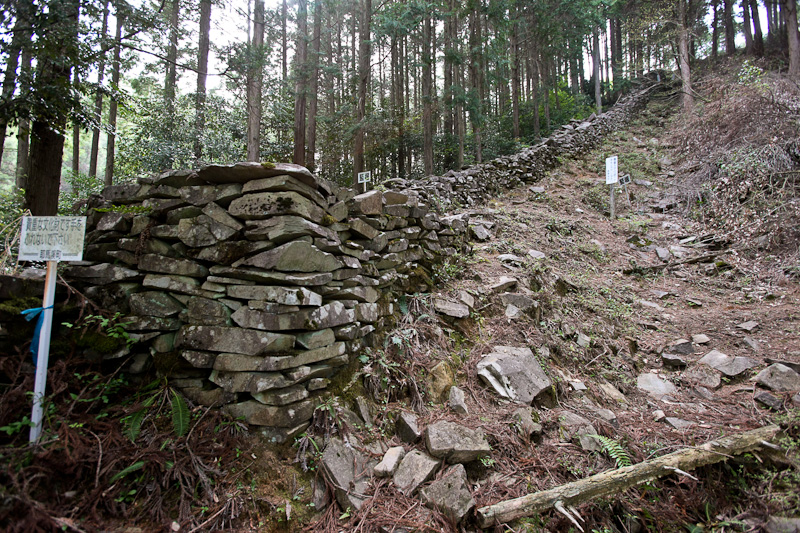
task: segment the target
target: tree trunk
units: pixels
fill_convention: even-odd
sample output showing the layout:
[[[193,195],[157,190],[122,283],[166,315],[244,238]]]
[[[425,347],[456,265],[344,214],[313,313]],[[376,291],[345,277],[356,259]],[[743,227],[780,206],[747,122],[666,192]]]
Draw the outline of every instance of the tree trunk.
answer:
[[[733,4],[734,0],[723,0],[724,11],[723,12],[723,21],[725,29],[725,34],[726,54],[731,57],[735,52],[735,28],[733,16]]]
[[[518,32],[520,28],[518,20],[518,7],[515,11],[515,18],[512,24],[510,41],[512,66],[511,76],[512,124],[513,129],[512,133],[515,140],[519,140],[520,136],[520,52]]]
[[[30,173],[25,194],[25,204],[34,216],[55,216],[57,212],[64,141],[64,136],[53,130],[47,122],[37,120],[33,122],[31,136],[29,165]]]
[[[26,32],[22,30],[21,26],[29,24],[19,17],[14,28],[12,40],[8,50],[8,56],[6,62],[3,84],[2,85],[2,101],[6,102],[10,101],[16,87],[17,75],[17,70],[23,42],[26,38]],[[8,122],[5,120],[0,120],[0,161],[1,163],[3,154]]]
[[[663,477],[677,474],[683,476],[687,471],[726,460],[732,456],[736,456],[770,446],[764,443],[773,440],[781,428],[771,425],[736,435],[720,438],[700,446],[681,450],[637,464],[604,472],[557,487],[477,509],[478,524],[483,529],[555,508],[566,515],[568,509],[600,497],[622,494],[628,488]]]
[[[800,79],[800,35],[798,31],[797,4],[796,0],[784,0],[783,8],[787,31],[789,55],[789,67],[788,74],[793,79]]]
[[[99,157],[99,145],[101,129],[100,125],[102,121],[103,100],[102,85],[104,80],[105,70],[105,54],[102,54],[99,59],[97,68],[98,72],[97,84],[98,88],[95,95],[94,108],[94,119],[98,124],[92,128],[92,135],[90,151],[90,160],[88,173],[89,177],[96,177]],[[109,5],[109,1],[105,0],[104,5],[101,34],[103,39],[107,38],[108,27]]]
[[[18,124],[17,141],[17,161],[15,175],[15,180],[17,189],[22,190],[27,188],[27,180],[29,173],[29,155],[30,121],[27,119],[20,119]],[[21,55],[20,68],[20,78],[24,80],[29,78],[31,69],[32,57],[31,50],[27,47],[23,47]]]
[[[718,26],[719,28],[718,6],[719,0],[712,0],[711,6],[713,11],[712,34],[712,56],[715,60],[718,56],[719,42],[719,35]]]
[[[306,111],[308,87],[307,42],[307,0],[298,0],[297,33],[295,63],[295,74],[296,78],[295,89],[294,124],[294,142],[293,163],[300,165],[305,165],[306,135]]]
[[[593,63],[594,89],[596,111],[598,115],[602,113],[602,91],[600,77],[600,59],[599,36],[598,30],[593,31],[593,47],[592,45]]]
[[[757,0],[750,0],[750,6],[754,28],[754,54],[758,57],[762,57],[764,54],[764,41],[760,17]]]
[[[260,160],[260,136],[262,105],[263,63],[264,13],[264,0],[255,0],[253,19],[253,34],[250,48],[247,85],[247,109],[248,113],[247,136],[247,159],[252,162]]]
[[[194,156],[196,164],[202,159],[204,147],[203,138],[205,127],[205,111],[210,41],[210,28],[212,4],[212,0],[200,0],[199,36],[198,41],[198,58],[195,109],[195,123]]]
[[[358,76],[358,94],[356,124],[356,130],[354,142],[354,154],[353,158],[354,166],[354,183],[356,183],[357,173],[364,171],[364,123],[366,112],[367,87],[369,82],[371,53],[370,31],[372,4],[372,0],[364,0],[360,33]]]
[[[741,4],[743,15],[743,28],[745,39],[745,54],[749,55],[753,54],[754,45],[753,40],[753,31],[751,23],[749,4],[750,0],[741,0]]]
[[[432,118],[433,108],[432,79],[432,65],[433,61],[431,49],[432,32],[433,34],[431,14],[427,12],[424,17],[422,32],[422,71],[423,129],[423,160],[424,174],[428,176],[433,174],[433,127]]]
[[[177,77],[177,64],[180,15],[180,0],[172,0],[169,23],[169,43],[166,61],[166,71],[164,93],[167,115],[167,119],[170,123],[174,123],[174,107],[176,91]]]
[[[287,82],[288,74],[288,46],[287,29],[288,11],[287,0],[283,0],[281,10],[281,30],[282,52],[282,80],[284,84]]]
[[[319,71],[321,40],[322,6],[322,0],[316,0],[314,6],[313,48],[312,53],[311,75],[310,86],[307,134],[307,140],[306,165],[312,172],[316,167],[315,159],[318,99]]]
[[[691,75],[689,60],[689,26],[687,0],[678,0],[679,6],[679,28],[678,43],[680,72],[682,80],[682,101],[684,112],[688,115],[693,112],[694,104],[694,100],[692,92]]]
[[[107,137],[106,158],[106,163],[104,177],[104,184],[107,186],[113,185],[113,181],[115,158],[115,145],[118,102],[116,98],[111,98],[109,104],[108,126],[110,131]],[[117,91],[119,86],[121,66],[121,52],[122,30],[124,23],[124,17],[118,10],[116,14],[117,18],[115,32],[115,39],[114,56],[112,66],[112,90]]]

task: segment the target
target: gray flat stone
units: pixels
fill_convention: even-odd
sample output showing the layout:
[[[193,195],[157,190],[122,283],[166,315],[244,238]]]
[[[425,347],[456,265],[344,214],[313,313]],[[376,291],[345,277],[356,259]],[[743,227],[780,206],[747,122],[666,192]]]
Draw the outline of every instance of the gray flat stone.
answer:
[[[262,311],[243,307],[234,312],[231,318],[238,325],[245,328],[272,331],[295,330],[313,330],[326,329],[355,322],[356,314],[354,309],[347,309],[341,301],[334,301],[317,308],[307,309],[292,313],[278,314],[268,311]]]
[[[498,281],[489,287],[489,290],[494,293],[505,292],[514,288],[518,283],[518,279],[511,277],[503,276],[498,279]]]
[[[301,402],[284,406],[268,406],[254,400],[224,406],[223,410],[235,418],[243,417],[248,424],[263,426],[270,426],[284,428],[295,427],[311,419],[316,403],[308,399]]]
[[[638,375],[637,382],[637,388],[645,392],[652,397],[659,400],[663,399],[667,395],[675,394],[677,391],[676,387],[671,383],[660,378],[654,374],[648,373]]]
[[[418,425],[417,416],[413,413],[402,411],[397,419],[396,428],[397,434],[404,443],[414,444],[422,435]]]
[[[444,459],[451,464],[471,462],[484,456],[488,456],[491,452],[491,448],[486,440],[485,436],[481,431],[475,430],[447,421],[440,421],[428,426],[426,433],[426,445],[429,452],[433,457]]]
[[[753,396],[755,400],[771,409],[778,411],[783,410],[783,400],[773,395],[766,391],[760,391]]]
[[[378,477],[389,477],[394,475],[406,453],[402,446],[396,446],[388,449],[379,463],[374,467],[374,474]]]
[[[679,418],[673,417],[666,417],[664,420],[676,429],[687,429],[695,425],[693,422],[687,421]]]
[[[393,478],[394,483],[402,493],[408,496],[413,495],[421,485],[430,479],[435,473],[439,466],[439,461],[418,450],[413,450],[404,456]]]
[[[704,334],[694,334],[696,335],[692,335],[692,342],[695,344],[703,345],[709,343],[711,339],[708,336]]]
[[[597,431],[590,421],[575,413],[569,411],[565,411],[559,414],[559,433],[562,441],[569,442],[573,440],[577,440],[583,450],[590,451],[602,451],[602,445],[594,438],[589,435],[596,435]]]
[[[752,332],[759,327],[759,323],[755,321],[751,320],[736,325],[736,328],[743,330],[749,333]]]
[[[687,361],[679,355],[664,352],[661,355],[662,362],[664,366],[672,368],[681,368],[687,366]]]
[[[459,319],[468,317],[470,312],[469,307],[465,304],[437,298],[438,299],[434,299],[434,307],[438,313],[442,314],[449,317]]]
[[[468,409],[466,404],[464,391],[457,387],[455,386],[450,388],[448,403],[450,409],[458,414],[464,415],[468,415]]]
[[[197,172],[197,176],[204,181],[216,184],[239,183],[245,183],[249,181],[283,175],[288,175],[296,178],[311,187],[315,188],[319,185],[311,172],[303,166],[289,163],[240,162],[230,165],[210,165],[203,167]]]
[[[706,365],[697,364],[685,371],[681,375],[681,379],[709,389],[717,390],[721,385],[721,372],[718,371]]]
[[[775,363],[759,372],[755,377],[755,381],[759,384],[771,390],[779,392],[794,391],[800,390],[800,374],[785,365],[779,363]]]
[[[322,455],[322,465],[334,485],[336,498],[342,509],[360,509],[367,497],[366,493],[369,487],[369,466],[366,457],[356,450],[348,443],[344,443],[341,439],[334,437],[329,440]]]
[[[320,250],[310,243],[303,241],[292,241],[271,250],[265,251],[247,259],[238,261],[233,264],[234,267],[247,266],[265,270],[276,270],[284,272],[297,272],[318,273],[331,272],[343,267],[343,263],[332,254]]]
[[[252,285],[232,285],[227,288],[227,295],[232,298],[236,298],[246,300],[261,300],[285,305],[296,306],[322,306],[322,296],[305,288],[289,288],[278,286]]]
[[[707,365],[721,372],[729,377],[736,377],[753,367],[757,366],[757,362],[749,358],[740,356],[732,357],[716,350],[712,350],[700,359],[697,363]]]
[[[549,390],[553,384],[530,349],[523,347],[496,346],[494,352],[483,357],[477,364],[477,370],[479,377],[502,397],[511,401],[525,405],[529,405],[539,396]]]
[[[295,337],[290,335],[232,327],[210,326],[198,326],[190,325],[181,327],[175,342],[176,347],[182,347],[195,350],[238,353],[248,355],[260,355],[290,350],[294,346]]]
[[[143,316],[170,317],[178,314],[184,309],[183,305],[167,293],[160,291],[147,291],[133,294],[129,297],[129,302],[132,314]]]
[[[691,341],[684,339],[678,339],[669,345],[666,349],[667,352],[680,355],[692,355],[694,352],[694,348]]]
[[[464,465],[459,464],[449,468],[440,479],[433,482],[420,493],[423,502],[430,507],[437,509],[455,523],[461,522],[476,504],[469,489]]]

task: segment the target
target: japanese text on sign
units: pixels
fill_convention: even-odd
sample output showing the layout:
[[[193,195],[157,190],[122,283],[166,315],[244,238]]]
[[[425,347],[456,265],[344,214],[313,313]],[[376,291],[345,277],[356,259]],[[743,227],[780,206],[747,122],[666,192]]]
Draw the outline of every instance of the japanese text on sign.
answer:
[[[357,182],[360,183],[364,183],[368,182],[371,178],[371,171],[367,171],[365,172],[359,172],[357,178]]]
[[[19,260],[32,261],[82,261],[86,222],[86,217],[23,217],[19,256]]]
[[[606,184],[614,184],[618,182],[618,156],[613,156],[606,159]]]

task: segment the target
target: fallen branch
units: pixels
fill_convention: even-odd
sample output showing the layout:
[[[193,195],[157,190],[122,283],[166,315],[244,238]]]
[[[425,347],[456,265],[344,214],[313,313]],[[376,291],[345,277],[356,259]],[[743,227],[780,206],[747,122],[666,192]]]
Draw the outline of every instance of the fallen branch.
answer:
[[[627,275],[638,274],[644,274],[652,272],[657,272],[663,269],[676,267],[682,265],[686,265],[713,261],[718,256],[727,253],[727,250],[698,256],[681,261],[648,266],[636,266],[632,268],[623,270],[623,274]]]
[[[481,528],[485,528],[535,514],[553,508],[563,513],[575,506],[595,498],[619,493],[633,486],[673,474],[688,475],[686,472],[702,466],[720,462],[730,457],[742,454],[752,450],[764,447],[779,431],[779,426],[771,425],[737,435],[717,439],[698,447],[685,449],[631,466],[605,472],[557,487],[477,509],[478,524]]]

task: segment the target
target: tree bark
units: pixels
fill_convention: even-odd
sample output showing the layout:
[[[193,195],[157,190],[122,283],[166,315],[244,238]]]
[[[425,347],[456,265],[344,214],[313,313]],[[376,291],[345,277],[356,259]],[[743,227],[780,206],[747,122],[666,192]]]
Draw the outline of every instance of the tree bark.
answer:
[[[719,25],[718,6],[719,0],[712,0],[711,5],[713,11],[712,34],[712,56],[715,60],[718,56],[719,42],[719,33],[718,29]]]
[[[753,54],[754,45],[753,40],[753,31],[751,23],[750,11],[749,4],[750,0],[741,0],[741,4],[743,16],[743,28],[745,39],[745,54],[749,55]]]
[[[115,160],[115,146],[118,102],[116,98],[111,98],[109,104],[108,125],[110,130],[107,137],[106,158],[106,163],[104,177],[104,183],[107,187],[113,184],[113,180]],[[118,91],[121,67],[121,55],[122,29],[124,25],[124,16],[117,9],[116,18],[114,57],[112,65],[112,90]]]
[[[477,509],[478,525],[484,529],[527,516],[531,516],[552,508],[567,509],[603,496],[610,496],[621,493],[628,488],[674,474],[684,475],[686,471],[693,470],[703,466],[721,462],[732,456],[736,456],[765,447],[763,443],[773,440],[780,428],[774,424],[737,435],[717,439],[701,446],[682,450],[634,465],[604,472],[551,489],[490,505]]]
[[[369,82],[371,53],[370,32],[372,5],[372,0],[364,0],[360,35],[358,75],[358,94],[356,124],[356,130],[354,142],[354,155],[353,159],[354,165],[354,183],[356,183],[357,173],[364,171],[364,123],[366,112],[367,87]]]
[[[758,57],[762,57],[764,53],[764,40],[761,25],[761,21],[758,6],[758,0],[750,0],[750,6],[754,28],[754,54]]]
[[[783,9],[786,22],[789,56],[789,66],[788,75],[793,79],[800,79],[800,34],[798,32],[797,4],[796,0],[784,0]]]
[[[253,24],[253,33],[250,48],[247,85],[247,109],[248,113],[247,136],[247,159],[252,162],[260,160],[260,137],[262,106],[263,62],[264,14],[264,0],[256,0],[254,5]]]
[[[593,33],[593,44],[592,48],[593,64],[594,92],[596,111],[598,115],[602,113],[602,92],[600,76],[600,56],[599,33],[597,29]]]
[[[97,67],[98,73],[97,84],[98,88],[95,95],[94,108],[94,119],[98,124],[92,128],[92,137],[90,151],[90,158],[88,175],[91,177],[97,176],[97,171],[99,155],[99,145],[101,129],[100,125],[102,121],[103,99],[102,86],[105,74],[105,54],[101,54]],[[101,34],[103,39],[106,40],[108,29],[109,1],[105,0],[104,5]]]
[[[423,119],[423,160],[424,174],[428,176],[433,174],[433,127],[432,118],[433,108],[432,79],[432,59],[431,43],[433,30],[432,25],[431,15],[428,11],[425,15],[422,30],[422,43],[423,51],[422,64],[423,68],[422,81]]]
[[[316,167],[315,159],[316,151],[318,96],[320,55],[321,43],[322,7],[322,0],[315,0],[314,7],[314,17],[310,82],[307,134],[307,145],[305,161],[306,165],[309,170],[314,171]]]
[[[281,32],[282,54],[282,79],[285,85],[287,81],[288,75],[288,38],[287,29],[288,11],[287,0],[283,0],[281,10]]]
[[[723,0],[723,21],[725,29],[725,34],[726,54],[731,57],[735,52],[735,28],[733,16],[733,6],[734,0]]]
[[[14,28],[12,40],[8,50],[8,56],[6,63],[3,83],[2,86],[2,101],[7,102],[10,100],[16,87],[17,77],[17,70],[23,42],[26,38],[26,32],[22,31],[22,25],[29,24],[21,18],[18,18]],[[5,120],[0,120],[0,162],[1,164],[3,154],[8,122]]]
[[[300,165],[305,165],[306,123],[306,111],[308,87],[307,42],[307,5],[306,0],[298,0],[297,35],[295,61],[295,74],[296,78],[295,89],[294,124],[294,144],[293,163]]]
[[[679,6],[679,28],[678,43],[680,72],[682,80],[682,101],[684,112],[688,115],[693,112],[694,104],[694,98],[692,92],[691,74],[689,60],[689,24],[687,0],[678,0]]]
[[[174,119],[174,108],[177,79],[177,65],[180,13],[180,0],[172,0],[169,23],[169,42],[166,63],[166,71],[164,91],[165,104],[168,116],[167,118],[171,123]]]
[[[25,204],[34,216],[53,216],[57,215],[61,169],[64,144],[64,136],[53,130],[48,122],[36,120],[32,124],[29,166],[30,173],[25,194]]]
[[[20,119],[18,124],[17,141],[17,161],[15,175],[15,180],[17,189],[22,190],[27,188],[27,180],[29,173],[29,155],[30,121],[27,119]],[[29,77],[31,69],[32,57],[31,51],[28,47],[23,47],[21,55],[20,68],[20,75],[21,79],[25,79]]]
[[[512,67],[511,75],[512,124],[512,133],[515,140],[519,140],[520,135],[520,57],[519,36],[518,7],[515,10],[515,17],[512,23],[510,40]]]
[[[210,45],[210,28],[212,5],[212,0],[200,0],[200,7],[197,77],[195,101],[195,118],[194,153],[195,162],[198,163],[203,157],[204,144],[203,139],[205,127],[205,111],[207,87],[208,66]]]

